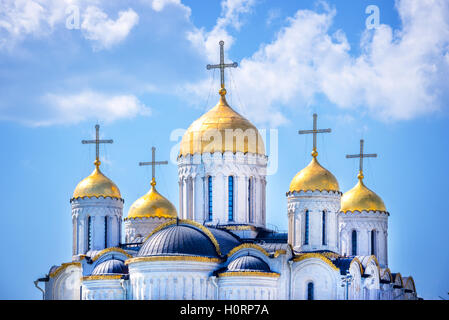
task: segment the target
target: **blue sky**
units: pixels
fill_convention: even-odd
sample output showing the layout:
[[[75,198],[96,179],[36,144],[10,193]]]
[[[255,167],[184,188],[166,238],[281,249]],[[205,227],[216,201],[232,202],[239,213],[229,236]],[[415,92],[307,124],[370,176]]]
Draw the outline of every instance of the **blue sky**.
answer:
[[[379,154],[379,158],[366,160],[365,183],[383,198],[389,212],[389,263],[391,271],[413,276],[420,296],[427,299],[447,297],[449,282],[446,266],[449,262],[448,231],[449,219],[444,199],[447,191],[449,153],[447,149],[448,101],[449,84],[444,76],[449,70],[449,4],[444,0],[425,1],[305,1],[233,0],[214,1],[144,0],[129,1],[41,0],[14,1],[6,0],[0,3],[0,140],[3,152],[0,160],[3,221],[1,225],[0,246],[5,258],[1,266],[0,299],[39,299],[40,295],[31,282],[47,273],[50,266],[71,260],[71,217],[69,200],[76,184],[93,170],[94,146],[81,145],[80,140],[93,138],[95,123],[101,124],[101,138],[114,138],[114,144],[101,147],[102,171],[118,185],[125,200],[124,216],[133,202],[149,189],[151,169],[139,167],[137,162],[151,159],[151,146],[156,146],[158,160],[168,159],[179,141],[169,138],[178,129],[183,129],[216,103],[220,75],[206,70],[205,64],[218,62],[218,40],[224,39],[227,60],[239,62],[240,67],[227,73],[228,102],[260,128],[278,130],[278,170],[267,178],[267,221],[281,230],[287,230],[285,193],[293,176],[310,161],[312,138],[297,135],[297,129],[310,129],[314,111],[319,114],[318,125],[323,128],[332,127],[332,133],[320,136],[318,140],[319,161],[336,176],[344,193],[356,183],[358,161],[345,159],[346,154],[358,152],[359,140],[364,137],[366,152]],[[158,189],[178,207],[177,166],[173,162],[157,171]],[[380,25],[373,29],[366,29],[367,5],[378,5]],[[71,16],[79,9],[79,25]]]

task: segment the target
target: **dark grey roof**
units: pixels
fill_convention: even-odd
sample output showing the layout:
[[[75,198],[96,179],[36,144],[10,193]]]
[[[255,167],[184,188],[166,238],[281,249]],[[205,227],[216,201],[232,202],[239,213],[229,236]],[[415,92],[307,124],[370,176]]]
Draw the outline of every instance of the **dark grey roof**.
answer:
[[[284,250],[288,252],[288,251],[290,248],[289,244],[287,243],[282,243],[276,242],[272,243],[268,242],[263,241],[265,242],[256,242],[257,246],[258,245],[267,251],[268,253],[273,254],[277,251],[280,250]]]
[[[173,224],[162,229],[153,234],[142,246],[137,255],[138,257],[147,256],[170,255],[188,255],[212,257],[218,257],[215,247],[212,241],[205,232],[194,226],[186,224]]]
[[[233,248],[238,246],[242,243],[237,236],[235,236],[232,232],[222,229],[218,229],[214,227],[207,227],[216,239],[219,245],[221,253],[225,255],[229,253]]]
[[[348,273],[350,265],[353,260],[353,258],[337,258],[339,259],[335,259],[333,262],[336,267],[340,269],[340,273],[341,275],[345,275]]]
[[[102,262],[95,267],[92,273],[92,275],[100,275],[119,274],[127,274],[128,272],[128,268],[123,261],[116,259],[113,259]]]
[[[271,271],[268,264],[261,259],[257,257],[249,255],[245,255],[247,256],[242,256],[230,262],[227,268],[227,271],[231,272],[248,271],[271,272]]]

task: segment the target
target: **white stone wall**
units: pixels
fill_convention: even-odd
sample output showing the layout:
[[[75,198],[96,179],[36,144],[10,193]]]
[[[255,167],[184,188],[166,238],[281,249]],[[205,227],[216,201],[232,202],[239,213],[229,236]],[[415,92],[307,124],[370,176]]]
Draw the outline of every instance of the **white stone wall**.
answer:
[[[287,196],[288,206],[289,238],[289,242],[293,247],[295,251],[303,251],[330,250],[339,253],[338,215],[340,208],[341,193],[337,192],[317,191],[309,191],[305,192],[301,191],[300,193],[295,192]],[[305,244],[306,211],[309,211],[309,239],[308,244]],[[326,236],[324,245],[322,240],[323,230],[323,211],[326,212],[325,218]]]
[[[217,299],[217,289],[209,276],[217,269],[218,264],[213,262],[179,261],[152,261],[150,262],[137,262],[129,264],[130,288],[130,299],[137,300],[211,300]]]
[[[367,256],[371,255],[371,232],[373,229],[376,233],[375,242],[375,247],[374,254],[377,258],[380,266],[385,269],[388,265],[388,214],[380,212],[359,212],[357,211],[353,213],[346,213],[340,212],[339,217],[339,230],[341,245],[341,255],[352,256],[352,234],[353,230],[357,230],[357,255],[362,255]]]
[[[49,281],[45,284],[45,300],[80,300],[80,290],[81,284],[80,279],[82,276],[82,271],[81,267],[74,265],[70,265],[53,277],[50,277]]]
[[[213,210],[213,218],[211,223],[230,224],[250,224],[256,226],[265,226],[266,220],[265,198],[267,157],[262,155],[227,152],[223,153],[217,152],[212,154],[208,153],[183,156],[178,159],[178,172],[180,192],[180,218],[185,219],[190,219],[200,223],[208,220],[208,177],[212,176],[213,194],[212,204]],[[228,221],[228,176],[234,176],[234,221]],[[249,208],[248,195],[248,180],[252,178],[251,202],[252,208]],[[252,220],[249,216],[252,211]]]
[[[125,231],[125,243],[133,243],[136,237],[142,237],[146,238],[154,229],[160,225],[170,221],[172,218],[150,217],[142,217],[144,218],[139,218],[125,219],[124,223]]]
[[[91,246],[90,250],[101,250],[108,247],[118,247],[120,243],[121,233],[121,221],[123,209],[123,200],[117,199],[99,197],[99,198],[94,197],[92,198],[82,198],[71,200],[72,211],[73,235],[73,256],[84,254],[89,251],[88,244],[89,231],[88,224],[89,217],[91,217]],[[108,220],[107,242],[105,242],[106,233],[105,230],[105,220],[106,216]]]
[[[84,280],[82,284],[82,300],[122,300],[126,299],[125,291],[121,283],[122,279],[102,279],[100,280]]]
[[[261,276],[248,276],[244,277],[240,276],[229,276],[225,277],[219,277],[218,283],[219,289],[219,300],[274,300],[278,299],[278,293],[277,282],[278,278],[273,278]]]

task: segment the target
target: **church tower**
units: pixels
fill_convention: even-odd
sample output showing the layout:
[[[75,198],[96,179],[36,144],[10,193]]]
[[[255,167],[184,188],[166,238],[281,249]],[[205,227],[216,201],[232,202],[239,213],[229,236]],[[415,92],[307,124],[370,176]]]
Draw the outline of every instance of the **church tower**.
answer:
[[[339,190],[339,185],[333,174],[320,165],[317,159],[318,154],[316,144],[316,134],[321,133],[330,132],[330,129],[317,129],[317,115],[314,113],[314,126],[313,130],[309,130],[299,131],[300,134],[313,134],[313,145],[312,160],[307,167],[301,170],[292,180],[287,194],[288,210],[288,243],[293,247],[295,251],[302,252],[325,250],[339,252],[338,227],[338,215],[340,207],[341,192]]]
[[[101,172],[100,167],[101,163],[99,159],[99,145],[102,143],[112,143],[112,140],[99,140],[99,125],[96,125],[96,140],[82,140],[83,144],[96,143],[96,159],[94,163],[95,167],[94,171],[77,185],[70,201],[72,209],[73,239],[73,259],[75,260],[81,255],[93,250],[101,250],[110,247],[116,247],[120,245],[121,225],[121,221],[124,201],[117,186]]]
[[[347,158],[360,158],[358,182],[352,189],[343,194],[341,201],[340,224],[341,251],[343,255],[350,256],[365,255],[363,256],[375,255],[378,261],[380,266],[384,268],[388,266],[388,258],[387,254],[388,240],[388,218],[389,214],[382,199],[374,192],[365,186],[363,181],[364,177],[363,172],[363,159],[370,157],[377,157],[376,154],[363,154],[364,140],[360,140],[360,154],[356,155],[347,155]]]
[[[190,219],[202,224],[241,225],[252,228],[265,226],[266,217],[265,204],[266,174],[267,158],[263,141],[256,127],[241,115],[232,109],[226,100],[226,90],[224,84],[224,68],[229,67],[236,67],[238,63],[224,64],[223,41],[220,41],[220,65],[207,65],[208,69],[219,68],[221,73],[221,87],[219,91],[220,97],[216,106],[192,123],[182,138],[178,160],[178,166],[180,209],[180,218],[185,219]]]

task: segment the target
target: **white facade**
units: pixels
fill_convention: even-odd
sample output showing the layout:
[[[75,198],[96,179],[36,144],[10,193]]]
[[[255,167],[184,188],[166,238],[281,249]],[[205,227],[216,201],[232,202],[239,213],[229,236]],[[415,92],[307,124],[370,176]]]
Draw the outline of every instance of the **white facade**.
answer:
[[[105,248],[119,246],[121,239],[121,233],[123,206],[123,199],[95,197],[89,198],[85,198],[71,199],[73,234],[73,256],[81,255],[86,253],[90,250],[101,250]]]
[[[266,222],[266,204],[265,200],[266,190],[266,176],[267,156],[238,152],[234,154],[229,151],[223,153],[219,152],[190,155],[178,158],[179,208],[180,218],[193,220],[199,223],[208,222],[212,224],[246,224],[260,227],[264,227]],[[229,177],[233,177],[233,211],[230,215],[229,202]],[[212,200],[209,196],[209,183],[211,182]],[[209,205],[209,199],[212,205],[210,209]],[[213,219],[210,219],[210,212]]]
[[[330,191],[303,191],[290,193],[287,195],[288,209],[288,223],[289,227],[288,232],[289,237],[288,241],[293,247],[295,251],[301,252],[305,252],[321,250],[327,250],[335,252],[339,252],[338,214],[340,209],[340,205],[341,193]]]
[[[124,218],[125,236],[125,243],[132,243],[137,242],[145,238],[157,227],[173,219],[172,218],[156,217],[138,217],[134,218]]]

